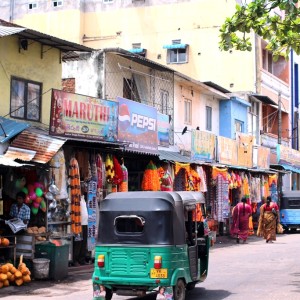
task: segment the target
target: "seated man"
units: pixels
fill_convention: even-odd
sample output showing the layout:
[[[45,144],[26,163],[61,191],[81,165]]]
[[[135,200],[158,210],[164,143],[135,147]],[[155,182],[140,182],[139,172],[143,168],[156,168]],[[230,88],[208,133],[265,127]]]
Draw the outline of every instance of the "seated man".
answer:
[[[27,225],[30,219],[30,208],[25,204],[24,203],[26,196],[27,195],[23,192],[21,191],[16,194],[16,199],[17,203],[14,203],[11,207],[9,216],[13,218],[18,218],[20,219]]]

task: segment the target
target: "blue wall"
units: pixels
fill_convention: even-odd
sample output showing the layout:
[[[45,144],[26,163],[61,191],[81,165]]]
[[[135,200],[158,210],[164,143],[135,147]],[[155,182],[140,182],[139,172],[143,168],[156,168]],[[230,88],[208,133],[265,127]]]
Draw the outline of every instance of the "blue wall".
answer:
[[[242,132],[247,134],[248,122],[248,109],[251,105],[248,102],[236,97],[232,97],[228,100],[223,100],[219,102],[220,104],[219,108],[220,114],[220,136],[229,137],[227,138],[235,139],[235,119],[243,124]]]

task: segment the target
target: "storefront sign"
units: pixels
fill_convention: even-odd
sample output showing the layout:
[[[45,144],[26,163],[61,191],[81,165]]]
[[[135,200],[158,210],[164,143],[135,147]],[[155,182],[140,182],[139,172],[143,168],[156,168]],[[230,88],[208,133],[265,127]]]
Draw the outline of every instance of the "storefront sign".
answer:
[[[270,165],[270,148],[259,146],[257,150],[257,167],[260,168],[265,169],[269,169]]]
[[[113,141],[117,141],[117,127],[118,107],[118,103],[77,94],[69,93],[62,91],[53,89],[52,92],[50,129],[50,134],[55,136],[72,137],[82,139]]]
[[[217,150],[218,156],[218,162],[223,164],[232,165],[237,165],[237,144],[236,140],[235,140],[221,136],[217,136],[218,145]]]
[[[167,115],[162,114],[158,112],[157,115],[157,122],[158,140],[158,144],[161,146],[165,147],[169,147],[169,135],[170,127],[169,120],[169,116]]]
[[[192,130],[192,135],[191,156],[191,160],[194,161],[199,161],[210,162],[214,160],[215,160],[216,137],[214,134],[197,130]]]
[[[236,132],[236,137],[238,148],[238,166],[241,166],[251,168],[253,167],[253,161],[252,157],[253,151],[253,137],[240,132]]]
[[[300,173],[300,152],[294,149],[278,144],[277,147],[277,160],[278,164],[285,166],[289,166],[292,167],[294,172]]]
[[[134,101],[128,100],[120,97],[116,97],[119,103],[118,134],[118,140],[122,142],[127,142],[128,144],[127,149],[139,152],[152,153],[157,153],[158,149],[157,126],[157,112],[156,108],[149,106]]]

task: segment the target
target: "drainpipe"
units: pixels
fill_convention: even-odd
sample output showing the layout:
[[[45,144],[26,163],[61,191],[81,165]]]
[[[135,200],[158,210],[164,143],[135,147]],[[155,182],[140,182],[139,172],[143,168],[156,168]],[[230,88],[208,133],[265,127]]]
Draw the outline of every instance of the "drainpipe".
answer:
[[[15,5],[14,0],[11,0],[10,3],[10,13],[9,22],[13,22],[14,20],[14,7]]]

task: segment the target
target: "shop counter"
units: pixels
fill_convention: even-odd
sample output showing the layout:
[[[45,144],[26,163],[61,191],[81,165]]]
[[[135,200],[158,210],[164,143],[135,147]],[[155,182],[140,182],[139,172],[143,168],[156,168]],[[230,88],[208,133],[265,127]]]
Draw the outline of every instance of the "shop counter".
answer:
[[[49,234],[47,233],[42,233],[40,234],[27,234],[17,235],[16,238],[16,256],[18,257],[22,255],[23,255],[24,259],[26,259],[31,260],[35,258],[34,254],[35,250],[35,245],[43,242],[49,238]],[[38,240],[42,238],[44,240]]]

